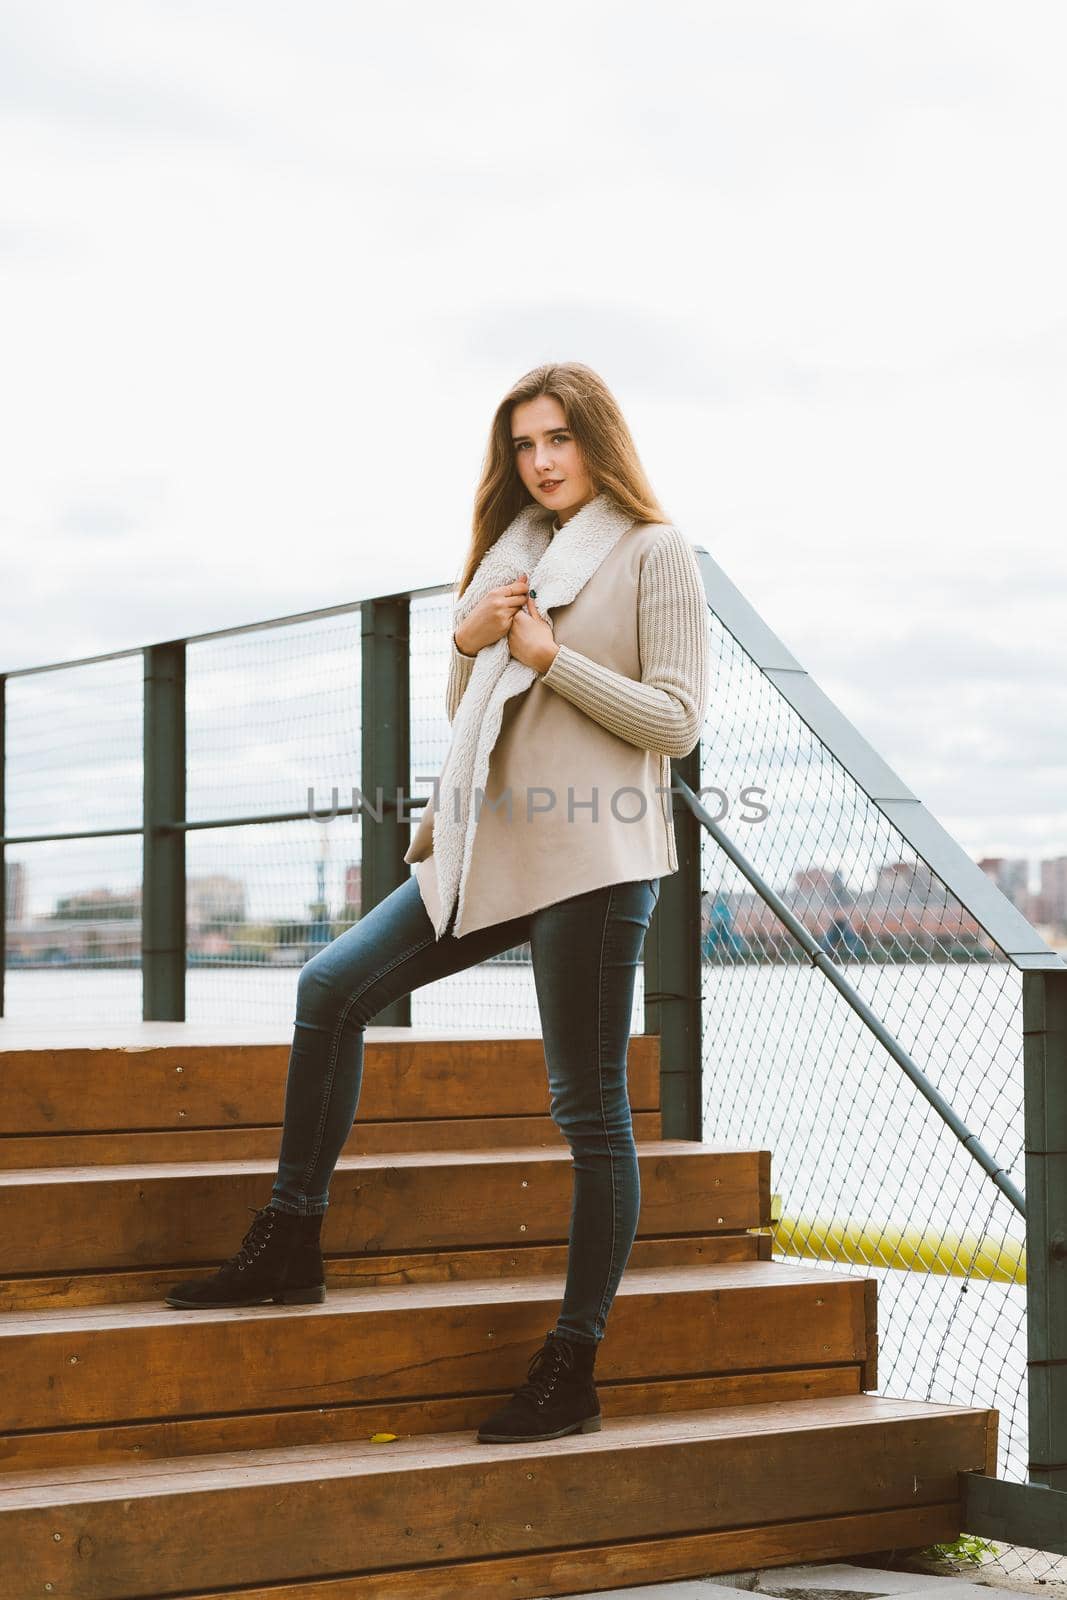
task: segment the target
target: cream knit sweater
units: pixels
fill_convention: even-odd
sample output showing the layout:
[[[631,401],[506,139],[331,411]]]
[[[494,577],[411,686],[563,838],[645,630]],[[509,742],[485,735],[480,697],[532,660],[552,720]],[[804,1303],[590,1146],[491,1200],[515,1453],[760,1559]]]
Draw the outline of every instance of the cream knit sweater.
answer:
[[[619,737],[640,748],[678,758],[691,752],[701,733],[709,694],[709,649],[707,603],[695,554],[688,540],[672,525],[665,526],[642,566],[639,595],[639,646],[643,677],[638,681],[608,668],[571,647],[561,643],[549,668],[539,676],[541,681]],[[477,658],[462,654],[452,638],[445,707],[451,724]]]

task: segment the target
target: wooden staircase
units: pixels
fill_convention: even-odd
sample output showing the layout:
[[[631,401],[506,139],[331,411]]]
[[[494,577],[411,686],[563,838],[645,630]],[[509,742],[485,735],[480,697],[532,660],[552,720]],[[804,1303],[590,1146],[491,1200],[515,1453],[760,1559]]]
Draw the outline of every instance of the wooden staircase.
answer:
[[[328,1292],[323,1305],[190,1311],[165,1307],[161,1295],[177,1278],[210,1275],[269,1197],[278,1148],[289,1042],[185,1024],[32,1035],[4,1023],[0,1052],[0,1599],[135,1600],[174,1595],[259,1600],[444,1600],[456,1596],[537,1597],[947,1541],[960,1534],[960,1471],[996,1472],[997,1411],[876,1396],[876,1280],[770,1260],[770,1153],[661,1139],[658,1038],[632,1037],[628,1074],[642,1188],[640,1227],[596,1363],[603,1431],[530,1445],[478,1444],[476,1426],[525,1377],[526,1363],[555,1321],[564,1288],[571,1196],[570,1152],[551,1118],[540,1038],[369,1028],[359,1117],[334,1176],[323,1232]]]

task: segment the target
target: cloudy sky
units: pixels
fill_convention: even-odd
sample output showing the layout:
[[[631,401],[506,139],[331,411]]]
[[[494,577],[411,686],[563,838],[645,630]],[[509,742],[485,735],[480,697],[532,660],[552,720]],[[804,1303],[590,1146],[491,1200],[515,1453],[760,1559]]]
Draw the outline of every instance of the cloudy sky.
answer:
[[[972,855],[1067,853],[1067,629],[1064,625],[1067,216],[1064,207],[1066,13],[1059,3],[700,3],[579,0],[564,8],[199,1],[5,0],[0,17],[0,234],[3,468],[0,669],[64,659],[452,579],[460,564],[490,415],[506,386],[540,361],[575,358],[596,367],[619,397],[667,514],[717,560],[820,683]]]

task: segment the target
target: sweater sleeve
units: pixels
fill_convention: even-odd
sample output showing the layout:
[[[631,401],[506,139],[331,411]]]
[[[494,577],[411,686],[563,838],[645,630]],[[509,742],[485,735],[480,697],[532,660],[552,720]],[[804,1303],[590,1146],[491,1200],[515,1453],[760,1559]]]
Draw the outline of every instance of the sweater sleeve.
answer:
[[[619,673],[562,643],[541,680],[614,734],[639,747],[678,759],[690,753],[700,738],[709,696],[709,652],[707,602],[694,551],[688,540],[675,528],[668,525],[643,562],[639,588],[639,646],[642,674],[640,681]]]
[[[453,633],[451,637],[450,656],[446,692],[446,710],[449,722],[453,722],[462,696],[466,688],[477,656],[468,656],[459,650]]]

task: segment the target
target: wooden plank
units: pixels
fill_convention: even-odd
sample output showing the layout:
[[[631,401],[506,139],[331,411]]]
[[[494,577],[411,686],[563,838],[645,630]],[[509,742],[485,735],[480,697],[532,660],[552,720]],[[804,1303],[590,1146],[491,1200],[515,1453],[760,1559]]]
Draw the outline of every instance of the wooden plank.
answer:
[[[45,1044],[0,1049],[0,1134],[207,1128],[282,1123],[290,1042],[190,1043],[178,1036],[173,1043],[118,1046],[104,1042],[60,1048]],[[367,1028],[358,1118],[374,1122],[449,1118],[476,1113],[481,1116],[548,1115],[549,1095],[542,1039],[537,1035],[469,1036],[451,1032],[427,1036],[415,1030]],[[628,1052],[628,1090],[633,1111],[659,1108],[659,1041],[656,1035],[632,1035]]]
[[[250,1222],[249,1209],[268,1203],[276,1162],[249,1161],[238,1163],[173,1163],[139,1167],[66,1168],[0,1173],[0,1277],[100,1268],[212,1262],[232,1254]],[[569,1238],[573,1163],[568,1147],[410,1152],[341,1157],[334,1172],[322,1235],[325,1248],[335,1254],[559,1241]],[[733,1150],[681,1140],[638,1145],[641,1192],[639,1231],[645,1235],[739,1230],[769,1224],[769,1152]]]
[[[493,1457],[464,1432],[429,1433],[382,1443],[366,1440],[288,1448],[223,1452],[144,1463],[134,1484],[122,1463],[94,1462],[58,1471],[11,1473],[4,1478],[4,1503],[19,1508],[62,1503],[97,1502],[108,1498],[196,1492],[227,1493],[254,1480],[260,1486],[303,1483],[341,1476],[402,1476],[416,1470],[451,1469],[474,1463],[493,1464],[522,1455],[528,1467],[542,1468],[549,1444],[561,1449],[561,1440],[514,1443]],[[989,1413],[985,1408],[864,1394],[631,1416],[614,1420],[612,1447],[627,1452],[652,1451],[667,1445],[741,1437],[759,1439],[766,1466],[775,1438],[823,1432],[827,1428],[866,1432],[869,1440],[890,1423],[906,1421],[917,1439],[925,1427],[965,1418],[969,1436],[972,1424],[988,1433]],[[566,1443],[579,1450],[596,1435],[569,1436]],[[914,1473],[908,1490],[911,1504],[920,1492]]]
[[[12,1475],[0,1505],[0,1533],[9,1556],[0,1569],[0,1600],[20,1600],[51,1582],[55,1591],[88,1600],[128,1600],[149,1590],[154,1596],[480,1559],[797,1520],[941,1504],[958,1498],[958,1472],[984,1469],[988,1412],[866,1395],[851,1396],[616,1419],[600,1432],[520,1445],[478,1444],[466,1435],[442,1434],[399,1439],[387,1445],[338,1445],[146,1463],[131,1477],[124,1466],[99,1466],[64,1475]]]
[[[0,1472],[27,1472],[76,1467],[91,1462],[124,1462],[134,1471],[146,1460],[255,1449],[367,1440],[378,1431],[401,1435],[476,1430],[482,1419],[513,1390],[508,1389],[477,1396],[457,1395],[414,1400],[317,1406],[312,1408],[88,1426],[69,1429],[8,1433],[0,1437]],[[604,1417],[820,1397],[861,1392],[859,1364],[711,1376],[597,1384]]]
[[[287,1044],[292,1030],[287,1026],[242,1021],[226,1022],[121,1020],[95,1023],[71,1022],[66,1014],[38,1023],[4,1018],[0,1027],[0,1055],[47,1049],[99,1048],[142,1049],[176,1045],[216,1046],[238,1044]],[[374,1025],[367,1029],[368,1038],[387,1043],[397,1041],[432,1045],[440,1041],[473,1040],[526,1039],[538,1036],[525,1030],[502,1030],[490,1027],[472,1028],[415,1025],[399,1027]]]
[[[924,1547],[938,1541],[951,1542],[960,1536],[960,1504],[956,1502],[733,1529],[715,1533],[646,1540],[402,1570],[359,1576],[204,1592],[187,1600],[380,1600],[454,1600],[461,1594],[475,1600],[497,1600],[505,1594],[513,1600],[542,1600],[546,1597],[615,1590],[629,1583],[659,1583],[748,1568],[834,1560],[882,1551]]]
[[[879,1346],[877,1312],[878,1279],[871,1277],[863,1280],[865,1285],[866,1329],[866,1342],[867,1356],[864,1365],[862,1387],[866,1390],[874,1391],[878,1388],[877,1367]]]
[[[987,1415],[986,1454],[985,1466],[983,1470],[985,1475],[991,1477],[997,1477],[998,1451],[999,1411],[995,1409],[990,1409]]]
[[[568,1244],[549,1244],[395,1253],[366,1253],[355,1256],[325,1255],[327,1290],[407,1283],[566,1272]],[[169,1266],[11,1278],[0,1282],[0,1312],[46,1310],[162,1299],[175,1280],[175,1268]],[[742,1233],[635,1239],[627,1268],[699,1265],[722,1261],[771,1259],[773,1241],[769,1233]],[[192,1279],[212,1276],[214,1266],[182,1267],[182,1277]]]
[[[169,1161],[209,1161],[277,1158],[281,1140],[281,1125],[135,1132],[8,1135],[0,1138],[0,1170],[25,1170],[57,1166],[147,1164]],[[369,1122],[358,1116],[343,1154],[373,1153],[398,1150],[511,1147],[540,1144],[554,1147],[564,1142],[562,1132],[550,1116],[464,1117],[403,1122]],[[663,1131],[660,1112],[633,1112],[632,1118],[635,1140],[659,1140]]]
[[[556,1317],[565,1285],[561,1276],[421,1284],[333,1293],[320,1305],[183,1310],[153,1303],[7,1316],[0,1320],[0,1430],[50,1429],[87,1423],[459,1394],[482,1394],[515,1386]],[[863,1361],[865,1330],[863,1280],[852,1275],[759,1261],[625,1272],[612,1308],[610,1331],[597,1354],[598,1381],[666,1378]]]

